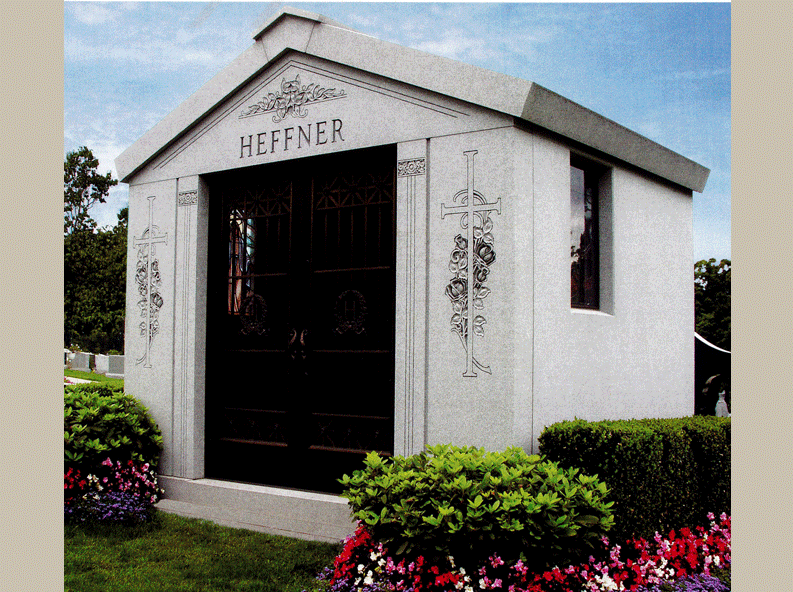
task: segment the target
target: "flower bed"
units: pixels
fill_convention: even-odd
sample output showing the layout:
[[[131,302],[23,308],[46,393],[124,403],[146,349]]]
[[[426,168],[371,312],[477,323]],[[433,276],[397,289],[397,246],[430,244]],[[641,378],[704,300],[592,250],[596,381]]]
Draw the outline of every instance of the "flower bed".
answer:
[[[104,384],[89,384],[65,388],[64,396],[64,513],[66,521],[132,523],[149,521],[153,516],[152,506],[162,494],[157,482],[156,466],[162,447],[162,438],[159,430],[144,407],[133,397],[124,393],[122,389]]]
[[[334,592],[438,592],[490,590],[502,590],[510,592],[599,592],[615,590],[630,590],[640,592],[657,592],[661,590],[715,592],[729,590],[717,578],[711,577],[712,570],[729,568],[731,561],[731,518],[723,513],[718,520],[710,513],[710,527],[684,528],[677,532],[671,531],[666,538],[657,533],[653,540],[632,539],[624,545],[610,545],[605,536],[601,541],[603,547],[584,564],[559,567],[540,573],[533,573],[526,567],[525,558],[509,564],[494,554],[477,566],[458,566],[452,556],[429,558],[422,555],[395,557],[380,543],[373,539],[366,526],[360,523],[356,532],[347,539],[332,568],[328,568],[318,579],[319,589]]]
[[[83,498],[73,503],[64,505],[65,521],[70,522],[112,523],[128,525],[139,524],[152,521],[153,515],[153,507],[150,501],[137,495],[130,493],[112,491],[92,497]]]
[[[68,467],[64,475],[64,511],[66,520],[129,523],[148,521],[151,517],[151,507],[162,495],[154,468],[147,463],[137,463],[131,460],[124,463],[107,458],[97,469],[90,473],[84,473],[78,468]]]

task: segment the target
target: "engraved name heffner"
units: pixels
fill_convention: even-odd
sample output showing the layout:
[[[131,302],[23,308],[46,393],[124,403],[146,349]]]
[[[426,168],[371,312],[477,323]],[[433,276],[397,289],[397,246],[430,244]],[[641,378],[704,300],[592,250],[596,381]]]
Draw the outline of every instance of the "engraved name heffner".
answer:
[[[277,151],[287,151],[291,149],[300,149],[313,145],[321,145],[345,140],[342,134],[343,121],[339,119],[332,119],[331,122],[323,121],[257,133],[240,137],[240,158],[257,156]]]

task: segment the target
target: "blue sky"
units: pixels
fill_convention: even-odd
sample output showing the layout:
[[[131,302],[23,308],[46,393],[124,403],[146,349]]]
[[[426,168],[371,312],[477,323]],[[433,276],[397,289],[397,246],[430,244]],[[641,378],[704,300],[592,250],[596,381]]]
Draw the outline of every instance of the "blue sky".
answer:
[[[731,168],[730,5],[726,3],[451,3],[292,2],[288,5],[320,13],[371,36],[535,82],[617,122],[711,169],[704,193],[694,193],[694,261],[704,258],[731,258]],[[86,144],[100,160],[100,172],[115,172],[114,159],[190,95],[252,44],[252,32],[285,4],[281,3],[232,2],[65,2],[64,153]],[[113,190],[107,204],[91,211],[100,225],[114,225],[117,211],[127,204],[127,187],[121,184]]]

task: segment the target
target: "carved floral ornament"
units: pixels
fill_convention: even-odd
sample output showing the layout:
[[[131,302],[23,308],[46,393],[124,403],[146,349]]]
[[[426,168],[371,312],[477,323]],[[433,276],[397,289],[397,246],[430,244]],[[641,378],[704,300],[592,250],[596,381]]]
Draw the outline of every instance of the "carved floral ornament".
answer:
[[[309,104],[344,98],[347,96],[344,90],[328,89],[313,82],[305,86],[301,84],[299,73],[293,80],[282,79],[280,92],[269,92],[258,102],[248,106],[240,113],[239,118],[243,118],[275,112],[272,118],[273,122],[277,123],[289,116],[303,118],[307,116],[308,112],[305,106]]]

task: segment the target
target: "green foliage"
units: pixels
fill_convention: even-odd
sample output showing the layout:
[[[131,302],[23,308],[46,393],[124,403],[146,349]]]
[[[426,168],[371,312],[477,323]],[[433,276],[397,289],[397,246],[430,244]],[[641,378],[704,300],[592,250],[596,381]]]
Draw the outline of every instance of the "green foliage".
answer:
[[[667,532],[671,529],[704,523],[707,512],[730,514],[730,418],[696,416],[677,419],[612,420],[597,422],[587,422],[583,420],[566,421],[548,426],[539,437],[540,452],[565,467],[575,467],[588,474],[597,475],[610,484],[615,520],[612,536],[619,540],[639,536],[650,539],[656,531]]]
[[[686,420],[685,428],[691,439],[691,447],[695,466],[697,470],[699,511],[713,511],[717,516],[722,512],[731,513],[731,418],[719,418],[708,416],[695,416]]]
[[[396,554],[413,552],[450,554],[462,561],[496,552],[504,559],[522,557],[531,564],[541,567],[554,562],[579,558],[610,528],[613,522],[605,484],[574,469],[564,469],[535,455],[531,457],[519,448],[510,448],[503,452],[489,452],[471,447],[435,446],[418,455],[385,459],[372,451],[365,460],[365,468],[341,479],[354,516],[368,525],[374,538],[384,543]]]
[[[104,353],[111,349],[124,350],[124,329],[128,208],[124,208],[118,215],[118,224],[112,229],[96,229],[96,222],[89,216],[89,208],[98,203],[105,203],[109,190],[118,183],[111,174],[101,175],[97,172],[98,160],[86,146],[67,154],[64,166],[64,347],[79,346],[84,351]]]
[[[731,351],[731,261],[724,259],[717,264],[715,258],[707,260],[701,260],[695,263],[695,331],[706,340],[719,347]]]
[[[117,185],[118,181],[112,178],[111,172],[101,176],[97,171],[98,161],[88,147],[82,147],[77,150],[67,154],[64,164],[64,235],[76,232],[94,230],[97,224],[89,217],[88,210],[97,203],[104,203],[111,187]]]
[[[76,231],[64,237],[64,347],[78,346],[84,351],[100,353],[123,350],[126,297],[126,261],[128,208],[124,208],[118,216],[118,223],[112,230],[86,231]]]
[[[114,461],[123,461],[131,460],[157,466],[162,448],[162,439],[160,431],[145,409],[135,398],[105,384],[84,384],[65,388],[64,400],[64,459],[67,466],[94,468],[109,457]]]

